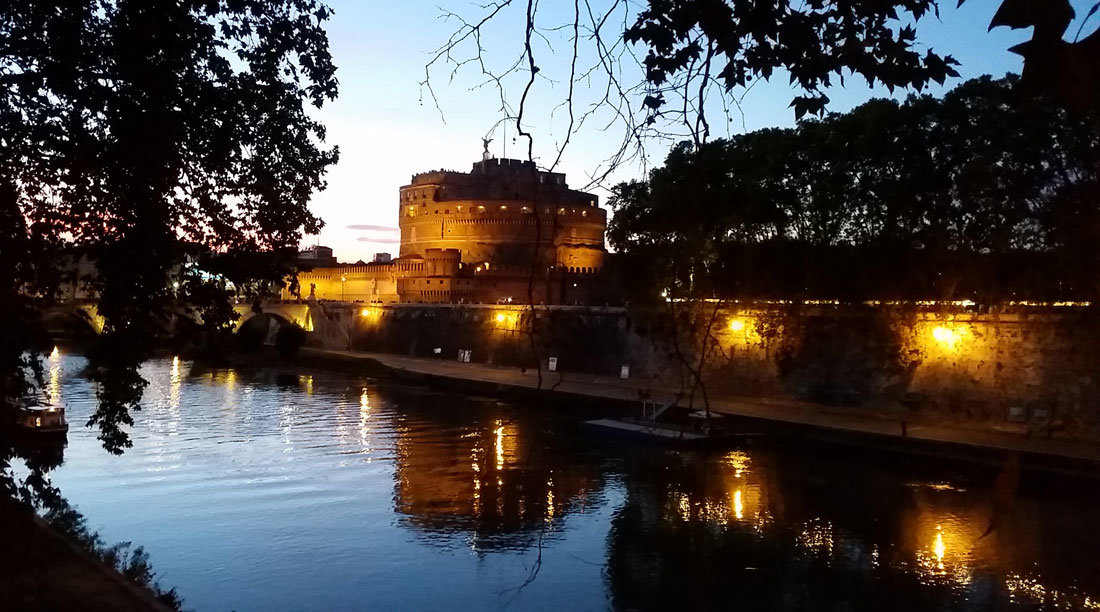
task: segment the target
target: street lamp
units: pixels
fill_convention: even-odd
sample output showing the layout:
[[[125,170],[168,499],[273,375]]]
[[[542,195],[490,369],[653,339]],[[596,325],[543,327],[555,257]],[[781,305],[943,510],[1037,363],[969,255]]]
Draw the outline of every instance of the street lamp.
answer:
[[[345,297],[345,284],[347,279],[346,276],[342,274],[340,277],[341,285],[341,301],[344,301]]]

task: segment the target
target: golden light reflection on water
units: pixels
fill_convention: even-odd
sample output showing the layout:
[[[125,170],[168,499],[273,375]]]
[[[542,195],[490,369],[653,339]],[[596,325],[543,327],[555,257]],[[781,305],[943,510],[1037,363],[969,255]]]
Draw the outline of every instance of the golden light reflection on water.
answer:
[[[981,537],[991,519],[987,498],[949,481],[910,482],[906,487],[908,500],[897,515],[884,520],[896,521],[894,545],[881,551],[876,543],[866,541],[827,513],[807,519],[796,516],[805,500],[776,498],[782,491],[768,490],[777,481],[765,454],[732,451],[721,456],[717,461],[684,470],[684,478],[673,480],[664,500],[665,513],[679,522],[706,522],[724,529],[751,529],[762,535],[785,533],[784,524],[791,525],[795,544],[829,562],[847,564],[866,550],[866,560],[874,567],[886,567],[915,576],[920,583],[966,593],[981,583],[977,576],[1008,570],[1036,557],[1032,537],[1007,525],[985,538]],[[1050,605],[1056,601],[1071,608],[1100,610],[1083,591],[1054,590],[1045,584],[1043,576],[1005,579],[1002,573],[996,580],[1005,580],[1006,591]],[[693,478],[702,488],[691,486]]]
[[[702,482],[706,484],[703,491],[677,489],[670,493],[667,509],[684,521],[705,521],[719,526],[728,527],[735,524],[742,524],[760,533],[772,520],[765,493],[766,488],[761,480],[764,472],[756,473],[751,468],[752,460],[749,454],[740,450],[734,450],[725,454],[716,462],[708,462]]]
[[[169,389],[169,407],[174,411],[179,410],[180,406],[181,389],[182,379],[180,371],[180,358],[174,355],[170,372]]]
[[[1012,573],[1005,577],[1005,587],[1012,602],[1024,602],[1059,609],[1100,610],[1100,601],[1095,600],[1088,596],[1075,591],[1054,589],[1045,585],[1036,578],[1024,576],[1018,573]]]
[[[474,516],[480,515],[481,509],[481,486],[479,458],[479,447],[476,438],[477,434],[474,431],[475,441],[474,446],[470,449],[471,467],[473,478],[472,509]]]
[[[796,538],[798,544],[802,547],[815,552],[824,554],[831,555],[834,549],[834,528],[830,522],[819,518],[815,518],[808,521],[803,525]]]
[[[359,399],[359,435],[361,450],[367,454],[366,461],[371,463],[372,459],[370,454],[372,450],[371,437],[371,405],[368,390],[365,386],[361,392]]]
[[[553,483],[553,479],[548,479],[546,483],[547,490],[546,509],[546,520],[549,521],[553,518],[555,513],[554,504]]]
[[[942,530],[941,526],[937,526],[936,539],[934,545],[934,552],[937,558],[938,563],[938,567],[941,571],[943,568],[943,560],[946,548],[943,541]]]
[[[732,450],[723,457],[723,464],[733,469],[733,477],[740,478],[749,470],[751,462],[750,456],[746,452],[738,450]]]
[[[232,369],[226,369],[222,370],[213,370],[208,373],[210,382],[220,385],[224,390],[224,400],[222,404],[223,410],[228,411],[236,408],[241,400],[242,395],[247,398],[252,391],[251,387],[245,387],[242,392],[238,388],[238,373]]]
[[[912,509],[901,514],[902,540],[912,560],[903,564],[924,584],[944,584],[956,587],[965,587],[973,583],[976,568],[1003,563],[1008,550],[1000,550],[1000,542],[1010,535],[1002,531],[985,538],[981,537],[989,521],[988,508],[978,504],[961,490],[946,483],[930,483],[926,486],[914,487]],[[1018,539],[1013,537],[1011,547],[1026,546]]]
[[[59,401],[61,396],[61,388],[62,356],[58,346],[54,346],[52,351],[49,356],[49,380],[48,391],[50,403],[55,403]]]

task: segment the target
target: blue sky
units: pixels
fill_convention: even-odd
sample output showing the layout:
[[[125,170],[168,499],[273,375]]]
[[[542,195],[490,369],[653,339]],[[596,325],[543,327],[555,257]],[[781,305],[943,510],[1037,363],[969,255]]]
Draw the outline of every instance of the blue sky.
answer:
[[[445,9],[474,20],[482,11],[477,3],[416,0],[389,2],[354,0],[329,0],[336,13],[327,27],[340,82],[340,97],[316,113],[328,128],[328,142],[340,146],[341,161],[328,172],[328,189],[314,197],[310,207],[327,222],[320,236],[304,238],[303,246],[319,242],[334,248],[340,261],[368,260],[377,251],[397,251],[398,190],[415,173],[440,167],[465,171],[481,156],[481,139],[502,117],[500,98],[473,63],[463,66],[452,79],[445,65],[431,73],[440,111],[422,87],[426,63],[457,27],[456,21],[440,18]],[[939,53],[951,54],[961,62],[961,79],[1020,70],[1020,60],[1006,49],[1029,36],[1002,28],[987,34],[987,26],[999,0],[969,0],[956,10],[954,0],[941,0],[941,18],[927,17],[917,24],[919,40]],[[565,31],[547,31],[534,47],[541,77],[532,93],[527,124],[534,135],[536,159],[549,166],[565,132],[567,114],[559,105],[567,92],[570,50]],[[732,121],[720,120],[711,137],[724,135],[726,123],[731,133],[795,123],[788,105],[795,92],[781,75],[748,91]],[[572,188],[584,187],[600,164],[618,148],[622,129],[599,129],[611,112],[603,109],[566,146],[558,171],[564,171]],[[482,33],[483,58],[497,71],[516,59],[522,48],[524,2],[503,11]],[[872,97],[888,97],[886,89],[869,89],[863,81],[849,79],[844,87],[830,89],[830,111],[844,111]],[[496,156],[525,157],[524,142],[515,139],[514,121],[503,133],[498,126],[490,149]],[[543,1],[542,23],[548,28],[572,20],[572,3]],[[593,80],[575,84],[578,108],[598,98],[601,84]],[[644,175],[640,162],[622,165],[611,178],[615,182]],[[508,96],[516,106],[524,77],[518,74],[505,84]],[[659,163],[667,150],[667,143],[653,142],[646,144],[651,163]],[[1074,0],[1080,19],[1090,0]],[[956,79],[930,91],[937,94],[961,81]],[[1085,32],[1096,28],[1095,16]]]

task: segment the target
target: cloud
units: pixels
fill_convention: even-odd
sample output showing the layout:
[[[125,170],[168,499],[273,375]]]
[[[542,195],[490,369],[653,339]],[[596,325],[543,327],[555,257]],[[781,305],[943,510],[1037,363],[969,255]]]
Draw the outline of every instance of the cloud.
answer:
[[[363,231],[392,232],[399,231],[394,227],[366,224],[352,224],[346,226],[346,229],[352,230]]]
[[[357,237],[356,240],[360,242],[372,243],[385,244],[396,244],[400,243],[400,238],[383,238],[361,237]]]

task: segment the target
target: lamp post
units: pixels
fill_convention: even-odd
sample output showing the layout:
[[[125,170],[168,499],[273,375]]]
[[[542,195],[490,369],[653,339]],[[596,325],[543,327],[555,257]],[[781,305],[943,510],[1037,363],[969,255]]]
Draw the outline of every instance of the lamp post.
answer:
[[[341,302],[345,301],[345,285],[347,278],[343,273],[340,277],[341,285]]]

